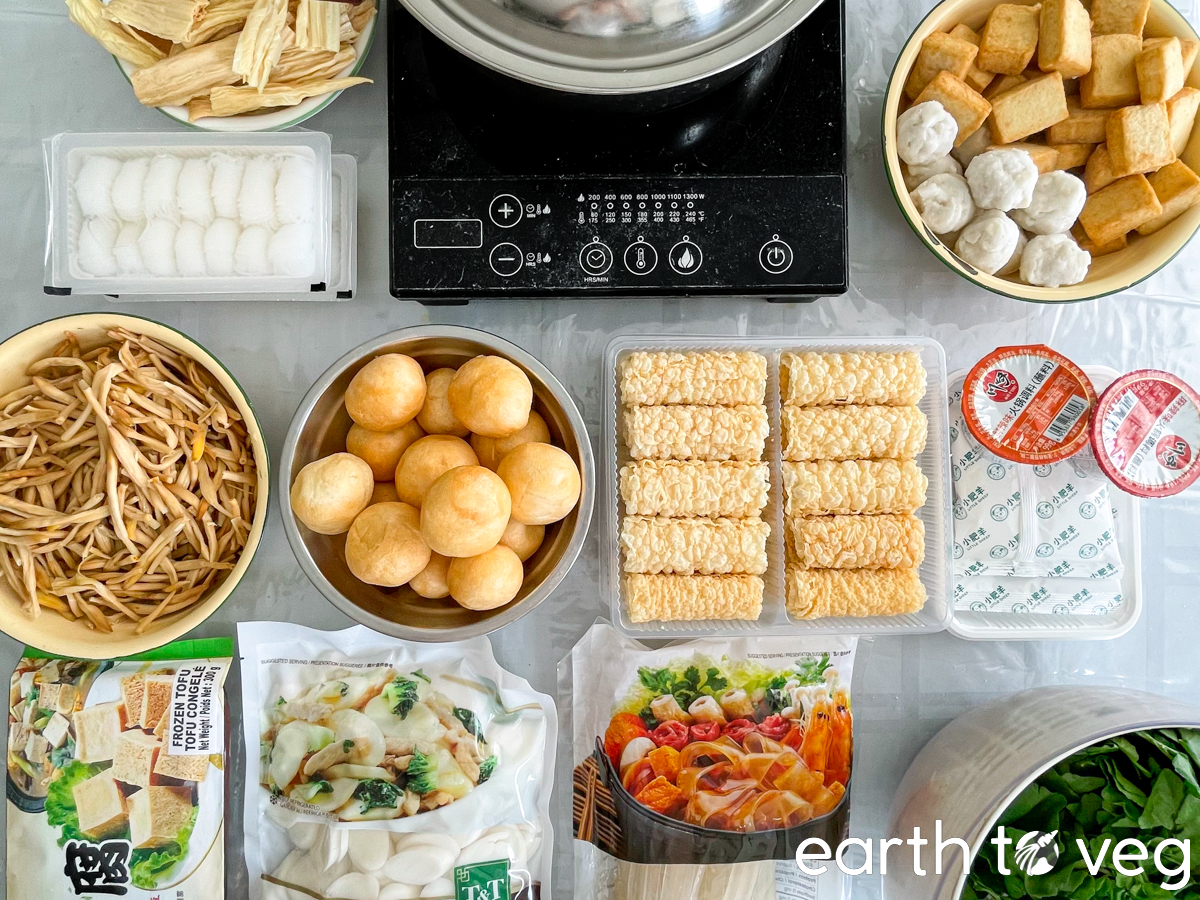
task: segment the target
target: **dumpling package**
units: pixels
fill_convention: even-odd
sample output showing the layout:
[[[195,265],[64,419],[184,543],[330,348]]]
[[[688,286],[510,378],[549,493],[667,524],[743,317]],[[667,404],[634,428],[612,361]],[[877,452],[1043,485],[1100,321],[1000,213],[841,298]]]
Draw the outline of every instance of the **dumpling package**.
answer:
[[[135,900],[205,900],[223,895],[227,737],[223,686],[231,663],[232,641],[228,638],[176,642],[139,658],[105,661],[52,658],[28,647],[11,678],[7,766],[8,900],[63,900],[74,897],[121,896]]]
[[[571,684],[573,723],[573,827],[575,839],[575,896],[581,900],[819,900],[842,897],[845,879],[833,865],[820,877],[801,872],[795,851],[808,839],[821,839],[834,851],[848,833],[853,752],[853,725],[850,694],[856,638],[843,636],[697,640],[651,650],[599,622],[584,636],[565,663],[562,678]]]
[[[251,900],[411,900],[549,900],[551,893],[552,832],[549,811],[558,722],[553,701],[498,665],[486,637],[458,643],[421,644],[399,641],[358,626],[339,632],[325,632],[285,623],[239,624],[247,769],[245,836]]]

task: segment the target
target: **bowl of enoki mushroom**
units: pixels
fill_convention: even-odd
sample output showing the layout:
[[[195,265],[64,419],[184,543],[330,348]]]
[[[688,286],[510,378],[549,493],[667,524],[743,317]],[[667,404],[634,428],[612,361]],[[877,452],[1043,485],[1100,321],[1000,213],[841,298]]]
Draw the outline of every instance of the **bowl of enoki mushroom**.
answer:
[[[0,628],[13,638],[56,655],[84,658],[111,658],[143,652],[178,638],[210,616],[235,588],[248,567],[261,538],[268,505],[268,453],[250,403],[235,380],[203,347],[169,327],[133,316],[100,313],[71,316],[39,324],[0,343]]]

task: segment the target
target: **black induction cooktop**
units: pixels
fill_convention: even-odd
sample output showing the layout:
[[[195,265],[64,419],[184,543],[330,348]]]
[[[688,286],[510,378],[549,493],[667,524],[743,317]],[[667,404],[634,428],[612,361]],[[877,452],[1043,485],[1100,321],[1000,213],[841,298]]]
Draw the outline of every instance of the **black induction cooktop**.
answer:
[[[395,3],[388,12],[389,76],[391,291],[397,297],[433,305],[489,298],[724,296],[792,301],[845,292],[847,284],[844,0],[827,0],[790,35],[771,47],[729,82],[681,105],[636,109],[637,104],[539,90],[486,69],[440,42]]]

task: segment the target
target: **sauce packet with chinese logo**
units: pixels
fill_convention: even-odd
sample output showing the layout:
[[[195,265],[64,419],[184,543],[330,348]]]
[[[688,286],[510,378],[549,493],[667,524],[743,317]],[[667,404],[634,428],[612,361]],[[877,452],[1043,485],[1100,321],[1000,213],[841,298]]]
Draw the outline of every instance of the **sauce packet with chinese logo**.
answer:
[[[121,896],[136,899],[209,900],[224,894],[224,845],[226,722],[223,685],[231,663],[232,641],[228,638],[177,642],[138,657],[107,661],[56,658],[27,647],[11,678],[7,766],[7,897],[11,900],[66,900],[73,897]]]

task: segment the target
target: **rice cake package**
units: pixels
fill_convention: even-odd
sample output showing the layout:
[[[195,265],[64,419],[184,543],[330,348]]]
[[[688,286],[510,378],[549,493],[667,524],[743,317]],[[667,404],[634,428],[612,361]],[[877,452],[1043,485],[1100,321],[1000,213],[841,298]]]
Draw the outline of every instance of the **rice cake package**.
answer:
[[[231,663],[232,641],[228,638],[176,642],[139,657],[108,661],[51,658],[27,647],[11,679],[8,748],[7,816],[9,900],[48,900],[115,895],[138,900],[210,900],[224,895],[225,761],[228,753],[224,684]]]
[[[833,851],[848,835],[853,736],[850,690],[856,639],[842,636],[699,640],[652,649],[627,639],[607,624],[596,623],[576,646],[563,667],[562,680],[570,682],[574,750],[573,803],[576,897],[606,900],[828,900],[844,896],[847,880],[832,864],[819,878],[800,871],[795,851],[808,839],[822,839]]]
[[[309,900],[313,898],[380,900],[548,900],[551,895],[552,829],[549,815],[557,726],[553,701],[498,665],[486,637],[458,643],[410,644],[358,626],[334,633],[283,623],[239,624],[247,766],[245,838],[251,900]]]

